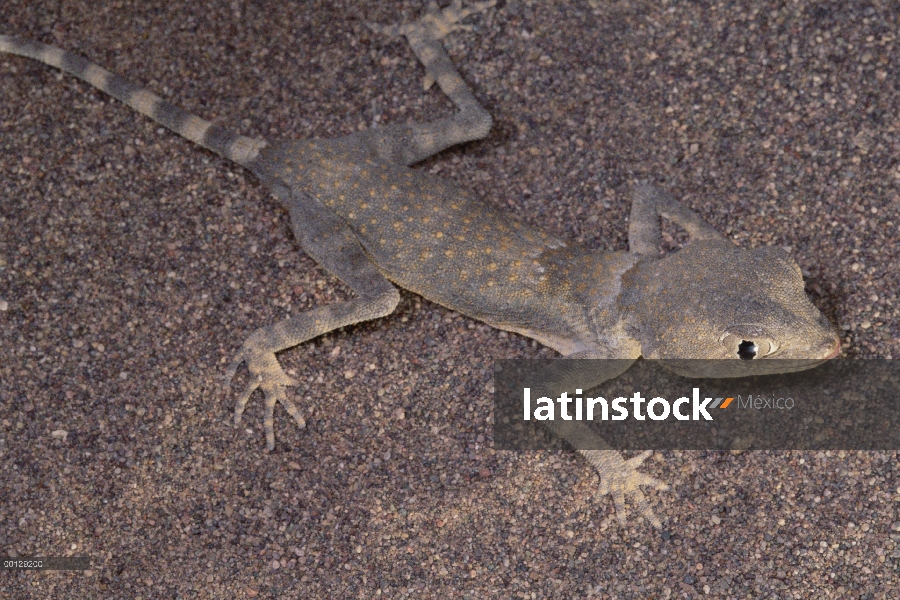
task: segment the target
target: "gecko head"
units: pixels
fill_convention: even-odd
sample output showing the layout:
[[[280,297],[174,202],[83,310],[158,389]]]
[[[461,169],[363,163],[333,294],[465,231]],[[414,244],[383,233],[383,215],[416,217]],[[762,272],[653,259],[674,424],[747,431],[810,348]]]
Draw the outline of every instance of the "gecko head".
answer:
[[[623,291],[619,300],[628,325],[642,347],[642,354],[648,359],[734,359],[733,368],[739,370],[749,368],[758,373],[787,370],[784,362],[762,364],[773,359],[799,360],[814,364],[837,356],[840,348],[836,329],[806,296],[801,269],[783,248],[768,247],[746,250],[725,241],[699,241],[659,260],[641,261],[623,277]]]

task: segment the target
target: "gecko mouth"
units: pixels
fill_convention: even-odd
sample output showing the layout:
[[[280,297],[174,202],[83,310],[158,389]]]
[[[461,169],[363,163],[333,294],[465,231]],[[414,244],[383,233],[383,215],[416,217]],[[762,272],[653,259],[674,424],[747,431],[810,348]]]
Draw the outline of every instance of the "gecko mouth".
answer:
[[[841,347],[840,340],[837,340],[835,344],[834,348],[831,353],[829,353],[823,360],[829,360],[835,358],[839,355],[841,351]]]

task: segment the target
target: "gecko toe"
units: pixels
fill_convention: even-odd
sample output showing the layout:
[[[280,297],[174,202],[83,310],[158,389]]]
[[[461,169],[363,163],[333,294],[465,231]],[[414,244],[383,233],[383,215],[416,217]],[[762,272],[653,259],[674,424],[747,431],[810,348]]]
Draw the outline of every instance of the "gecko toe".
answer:
[[[256,389],[260,386],[261,380],[257,377],[247,385],[243,393],[236,400],[234,412],[235,425],[241,424],[240,423],[242,415],[251,396]]]

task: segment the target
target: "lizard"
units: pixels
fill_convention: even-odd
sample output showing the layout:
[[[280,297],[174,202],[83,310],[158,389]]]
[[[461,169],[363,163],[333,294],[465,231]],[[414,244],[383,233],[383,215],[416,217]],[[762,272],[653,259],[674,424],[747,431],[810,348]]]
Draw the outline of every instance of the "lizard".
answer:
[[[775,358],[824,360],[838,355],[841,343],[833,326],[806,296],[800,267],[782,247],[741,249],[666,192],[648,183],[634,186],[627,251],[597,251],[530,227],[450,181],[410,167],[451,146],[487,137],[493,122],[452,63],[441,41],[470,15],[493,7],[494,0],[463,7],[461,0],[442,8],[432,1],[420,19],[400,25],[369,25],[375,32],[404,37],[427,72],[425,85],[435,81],[459,111],[433,122],[383,125],[339,138],[275,141],[239,135],[190,113],[78,55],[41,43],[0,35],[0,52],[28,57],[78,77],[181,136],[250,170],[271,192],[289,214],[292,231],[301,249],[353,291],[352,299],[314,308],[253,332],[242,345],[226,373],[229,383],[245,362],[252,379],[235,403],[234,420],[237,425],[254,391],[263,391],[266,448],[274,450],[274,408],[279,403],[301,428],[306,424],[300,411],[286,393],[296,382],[283,371],[275,354],[339,328],[389,315],[400,301],[398,286],[491,326],[529,337],[569,358],[629,359],[656,358],[763,360]],[[657,528],[660,524],[640,488],[668,489],[666,484],[637,470],[650,451],[627,460],[611,449],[579,450],[600,476],[599,493],[612,495],[618,519],[624,523],[626,497]],[[547,383],[561,385],[576,377],[585,390],[619,374],[620,368],[595,371],[564,366]],[[659,257],[660,216],[680,225],[691,238],[683,250]],[[589,364],[597,361],[561,361],[567,364]]]

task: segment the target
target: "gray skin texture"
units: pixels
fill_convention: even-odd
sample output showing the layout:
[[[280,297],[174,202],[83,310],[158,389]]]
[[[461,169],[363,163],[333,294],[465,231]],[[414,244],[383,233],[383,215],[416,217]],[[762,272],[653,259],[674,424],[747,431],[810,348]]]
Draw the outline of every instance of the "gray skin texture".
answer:
[[[451,146],[488,136],[492,121],[452,65],[440,41],[469,15],[492,7],[491,1],[464,8],[458,0],[441,11],[433,4],[420,20],[397,27],[371,26],[376,32],[405,36],[428,74],[460,110],[454,115],[431,123],[385,126],[330,140],[270,141],[240,136],[191,114],[79,56],[42,44],[0,36],[0,51],[29,57],[77,76],[175,132],[250,169],[271,190],[290,214],[293,231],[303,250],[352,289],[355,299],[317,308],[255,331],[242,346],[227,372],[229,382],[241,364],[247,363],[252,381],[235,403],[236,424],[256,388],[264,392],[267,447],[274,449],[274,406],[280,402],[301,428],[305,420],[285,391],[296,383],[281,369],[276,353],[341,327],[391,314],[400,299],[395,284],[492,326],[526,335],[570,358],[628,359],[608,363],[565,361],[546,371],[541,395],[553,395],[562,389],[590,388],[621,373],[638,357],[667,359],[728,359],[734,375],[745,374],[748,362],[764,373],[766,359],[804,359],[803,367],[834,356],[840,351],[836,330],[806,297],[800,268],[779,248],[739,249],[664,191],[647,184],[635,185],[629,232],[630,252],[593,251],[528,227],[448,181],[408,167]],[[602,448],[579,451],[600,475],[600,493],[612,495],[620,521],[624,521],[627,498],[653,526],[661,526],[641,491],[641,485],[666,490],[665,484],[636,470],[650,451],[626,460],[585,429],[568,427],[564,434],[574,447]],[[659,259],[660,215],[686,229],[691,244],[678,252]],[[755,345],[754,361],[739,360],[739,345],[750,341]],[[784,370],[779,360],[769,370]]]

